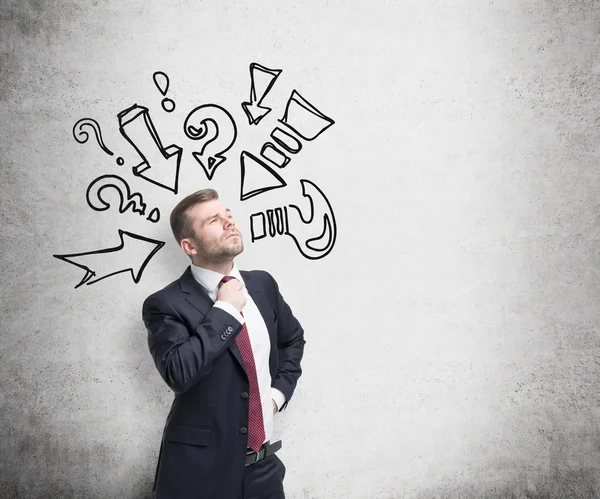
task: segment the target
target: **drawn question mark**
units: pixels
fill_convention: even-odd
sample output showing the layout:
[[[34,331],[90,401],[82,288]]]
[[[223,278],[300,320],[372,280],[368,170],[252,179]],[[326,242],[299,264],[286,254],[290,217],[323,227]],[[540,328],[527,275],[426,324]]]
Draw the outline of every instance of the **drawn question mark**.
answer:
[[[161,102],[163,110],[170,113],[175,109],[175,102],[171,99],[166,97],[169,87],[169,79],[167,74],[160,71],[158,71],[153,74],[153,80],[156,86],[161,93],[165,98]]]
[[[217,167],[227,159],[222,155],[231,148],[237,137],[237,126],[232,116],[226,109],[214,104],[206,104],[194,108],[188,115],[184,123],[184,131],[187,137],[200,143],[200,151],[192,152],[193,156],[200,164],[204,170],[209,180],[211,180]]]
[[[110,204],[102,198],[102,190],[109,188],[113,188],[119,193],[120,201],[119,212],[123,213],[131,207],[132,211],[141,215],[145,215],[146,206],[140,193],[131,193],[129,186],[124,179],[116,175],[105,174],[99,177],[90,183],[86,192],[86,198],[89,206],[96,211],[104,211],[110,208]],[[158,222],[160,218],[160,212],[158,208],[154,208],[147,217],[148,220],[154,223]]]
[[[88,141],[89,137],[89,133],[83,127],[90,127],[94,132],[97,142],[104,152],[113,157],[113,152],[107,148],[103,141],[99,124],[94,119],[88,118],[83,118],[76,122],[73,128],[73,135],[76,141],[82,144]],[[118,157],[116,161],[119,166],[123,166],[124,162],[123,158]]]

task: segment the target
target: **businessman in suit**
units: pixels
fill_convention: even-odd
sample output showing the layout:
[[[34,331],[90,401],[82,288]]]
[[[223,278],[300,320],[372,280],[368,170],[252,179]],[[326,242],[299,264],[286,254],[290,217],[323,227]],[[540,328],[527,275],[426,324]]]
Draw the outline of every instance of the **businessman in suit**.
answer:
[[[163,432],[153,489],[156,499],[284,499],[283,481],[286,467],[275,453],[281,446],[281,442],[271,442],[274,415],[285,408],[290,400],[302,371],[300,366],[305,342],[303,329],[279,291],[277,283],[268,272],[260,270],[246,271],[238,269],[234,260],[243,250],[242,236],[229,210],[213,189],[202,189],[181,200],[173,210],[170,219],[172,231],[181,248],[191,258],[191,263],[180,278],[148,297],[142,307],[143,319],[148,332],[148,346],[160,375],[175,395]]]

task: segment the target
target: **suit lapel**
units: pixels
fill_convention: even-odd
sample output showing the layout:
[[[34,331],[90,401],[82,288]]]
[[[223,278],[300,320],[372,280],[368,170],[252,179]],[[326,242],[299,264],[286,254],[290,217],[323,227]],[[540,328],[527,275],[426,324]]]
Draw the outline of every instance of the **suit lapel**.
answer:
[[[241,271],[242,276],[249,294],[252,298],[260,312],[267,327],[270,337],[273,338],[275,333],[274,329],[273,312],[266,293],[256,278],[251,274],[245,271]]]
[[[204,289],[195,279],[191,271],[191,267],[189,265],[180,279],[180,285],[181,291],[187,295],[185,298],[191,305],[205,316],[213,305],[213,302]]]
[[[184,298],[204,316],[207,314],[214,304],[214,303],[205,290],[195,279],[191,271],[191,266],[188,267],[180,279],[180,283],[181,291],[188,295]],[[235,341],[229,346],[229,349],[240,365],[244,372],[246,371],[241,353]]]

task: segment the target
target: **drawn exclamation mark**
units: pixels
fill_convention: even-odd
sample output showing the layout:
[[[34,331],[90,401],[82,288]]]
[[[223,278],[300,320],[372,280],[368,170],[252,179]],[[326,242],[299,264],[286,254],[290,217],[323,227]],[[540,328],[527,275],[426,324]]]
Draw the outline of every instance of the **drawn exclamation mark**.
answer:
[[[175,102],[171,99],[166,97],[169,87],[169,78],[164,72],[158,71],[153,74],[153,80],[156,86],[164,97],[161,103],[163,110],[170,113],[175,109]]]

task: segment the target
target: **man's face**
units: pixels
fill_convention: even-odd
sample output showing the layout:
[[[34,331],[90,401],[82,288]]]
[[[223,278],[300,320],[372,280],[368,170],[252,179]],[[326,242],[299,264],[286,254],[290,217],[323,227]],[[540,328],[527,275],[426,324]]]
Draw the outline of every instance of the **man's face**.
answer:
[[[242,236],[235,223],[231,212],[219,199],[215,199],[197,204],[188,210],[188,215],[192,221],[192,228],[195,235],[189,238],[198,250],[200,258],[206,262],[215,263],[225,262],[232,259],[244,250]]]

